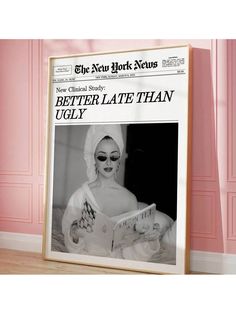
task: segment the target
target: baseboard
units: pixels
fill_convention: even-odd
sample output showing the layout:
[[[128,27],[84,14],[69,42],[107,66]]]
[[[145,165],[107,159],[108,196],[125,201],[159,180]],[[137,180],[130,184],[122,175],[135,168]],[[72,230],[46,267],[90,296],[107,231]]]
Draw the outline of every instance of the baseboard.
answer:
[[[190,267],[192,271],[207,273],[220,274],[236,274],[236,254],[214,253],[216,252],[195,251],[191,251],[190,258],[190,263],[191,267]]]
[[[42,252],[42,236],[40,235],[30,234],[16,233],[4,232],[0,232],[0,248],[5,248],[15,250],[24,251],[39,252],[37,253]]]
[[[197,251],[190,251],[190,270],[194,272],[210,273],[217,274],[236,274],[236,254],[229,254],[209,252]],[[41,253],[42,249],[42,236],[40,235],[26,234],[18,233],[0,232],[0,248],[4,248],[23,251],[28,251]]]

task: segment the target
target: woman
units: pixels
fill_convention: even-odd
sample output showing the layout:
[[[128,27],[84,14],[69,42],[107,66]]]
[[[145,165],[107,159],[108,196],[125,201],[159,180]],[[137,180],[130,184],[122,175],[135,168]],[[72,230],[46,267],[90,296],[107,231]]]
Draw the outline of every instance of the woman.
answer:
[[[115,181],[120,164],[124,146],[121,129],[120,125],[108,125],[96,125],[90,126],[86,137],[84,151],[84,156],[87,166],[87,170],[88,182],[84,183],[81,188],[74,192],[70,199],[62,221],[62,228],[64,235],[65,246],[69,252],[73,253],[88,254],[146,261],[150,260],[154,254],[158,252],[160,248],[159,238],[160,234],[160,230],[155,230],[147,235],[147,241],[111,251],[105,249],[97,243],[96,238],[91,239],[88,233],[92,230],[93,220],[95,218],[93,210],[100,212],[108,217],[114,218],[128,212],[140,210],[140,207],[134,194],[133,194]],[[170,227],[173,221],[168,216],[157,211],[155,220],[164,219],[164,229]],[[145,226],[137,226],[137,230],[141,233],[145,232]],[[91,208],[90,212],[87,208]]]

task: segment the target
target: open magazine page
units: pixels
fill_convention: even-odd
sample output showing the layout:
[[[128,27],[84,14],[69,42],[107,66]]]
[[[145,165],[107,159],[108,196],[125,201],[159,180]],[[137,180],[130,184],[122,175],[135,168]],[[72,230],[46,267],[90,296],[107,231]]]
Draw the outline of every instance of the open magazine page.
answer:
[[[114,225],[111,219],[107,216],[101,213],[98,209],[94,208],[86,201],[84,205],[84,208],[78,221],[78,225],[79,229],[84,233],[82,235],[87,247],[92,245],[94,249],[95,248],[102,248],[106,251],[110,251],[112,246],[113,231]]]
[[[81,217],[78,221],[78,227],[84,231],[84,240],[88,246],[92,243],[93,247],[101,247],[107,251],[112,251],[117,248],[130,246],[135,242],[144,241],[144,234],[153,229],[154,217],[157,205],[153,204],[141,210],[134,211],[125,213],[121,215],[113,217],[109,217],[94,208],[94,210],[88,202],[85,202],[84,208],[82,212]]]
[[[141,210],[136,211],[131,213],[126,213],[123,217],[116,221],[114,228],[113,237],[112,249],[115,249],[119,247],[126,247],[131,245],[135,242],[145,241],[144,234],[153,229],[154,221],[154,217],[156,210],[156,204],[151,204],[153,205],[148,206]]]

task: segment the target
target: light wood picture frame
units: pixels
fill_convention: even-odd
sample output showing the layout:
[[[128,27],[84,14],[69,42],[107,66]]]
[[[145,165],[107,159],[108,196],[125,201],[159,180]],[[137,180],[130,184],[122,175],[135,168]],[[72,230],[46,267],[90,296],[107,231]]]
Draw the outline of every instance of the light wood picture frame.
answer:
[[[49,57],[48,120],[45,195],[45,215],[43,252],[45,259],[66,262],[151,273],[185,274],[189,272],[189,229],[191,150],[191,135],[192,119],[191,92],[192,50],[189,45],[149,48],[140,50],[107,52],[53,57]]]

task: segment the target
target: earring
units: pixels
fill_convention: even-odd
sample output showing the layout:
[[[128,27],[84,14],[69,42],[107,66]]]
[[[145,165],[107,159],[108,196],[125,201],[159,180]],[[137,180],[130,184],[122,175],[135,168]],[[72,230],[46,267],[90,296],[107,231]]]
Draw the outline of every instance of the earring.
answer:
[[[120,161],[117,166],[116,171],[117,173],[119,171],[120,163]]]

